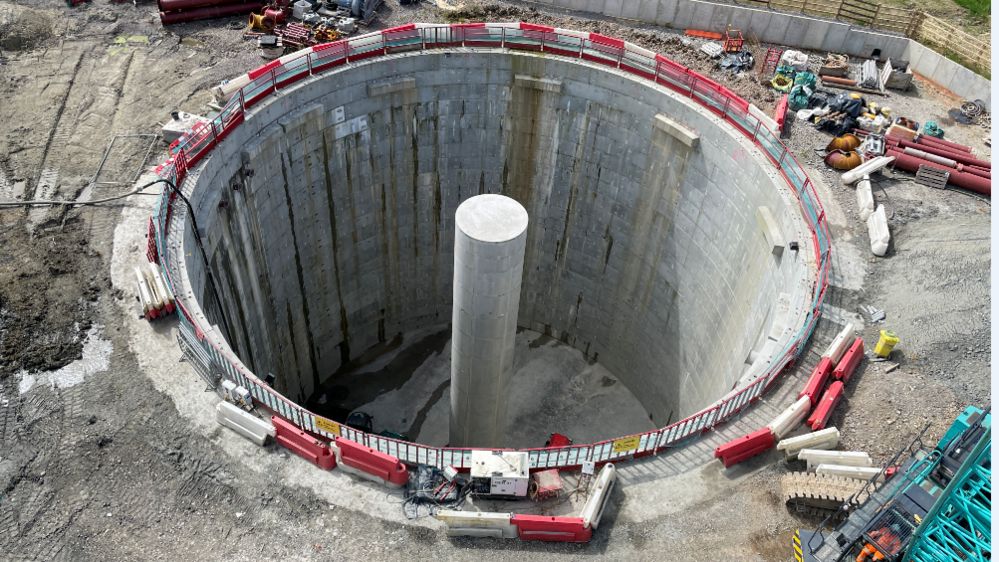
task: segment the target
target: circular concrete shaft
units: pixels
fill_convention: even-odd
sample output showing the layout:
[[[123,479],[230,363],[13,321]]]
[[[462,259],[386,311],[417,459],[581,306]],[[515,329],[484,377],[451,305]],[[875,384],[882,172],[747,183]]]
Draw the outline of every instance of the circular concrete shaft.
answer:
[[[502,446],[509,392],[508,385],[513,368],[514,351],[529,215],[520,203],[503,195],[485,194],[473,197],[460,204],[455,213],[456,232],[455,237],[453,290],[450,434],[449,439],[451,446]]]
[[[578,443],[594,443],[677,423],[720,400],[729,400],[711,414],[660,435],[669,444],[741,409],[754,395],[744,391],[798,344],[811,311],[817,268],[813,251],[781,251],[791,241],[814,240],[795,194],[767,156],[782,151],[765,129],[757,134],[765,148],[704,106],[708,102],[612,66],[545,53],[463,48],[460,53],[439,50],[373,57],[303,79],[252,106],[239,124],[183,180],[202,237],[195,239],[192,220],[173,223],[169,249],[178,298],[199,327],[188,336],[199,347],[197,329],[225,356],[207,350],[205,371],[215,373],[229,360],[261,378],[273,374],[273,391],[341,425],[354,411],[376,411],[374,429],[438,444],[463,442],[461,435],[446,435],[451,426],[451,360],[447,331],[455,313],[455,223],[458,206],[477,194],[502,194],[519,202],[528,214],[519,303],[511,301],[510,325],[539,334],[526,346],[544,356],[515,352],[504,438],[486,443],[488,432],[472,431],[484,446],[539,447],[553,431],[569,435]],[[426,463],[426,449],[379,441],[386,452]],[[566,371],[559,344],[579,352],[593,369]],[[277,414],[297,419],[297,413],[267,398]],[[441,451],[432,462],[457,463]],[[473,354],[471,370],[488,367]],[[308,428],[327,432],[306,418]]]

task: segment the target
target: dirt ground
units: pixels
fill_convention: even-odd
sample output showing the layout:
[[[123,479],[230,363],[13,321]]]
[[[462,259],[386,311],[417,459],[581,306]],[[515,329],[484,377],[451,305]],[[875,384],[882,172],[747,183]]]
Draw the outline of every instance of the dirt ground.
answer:
[[[513,541],[448,539],[432,522],[396,523],[328,500],[295,478],[253,468],[246,450],[223,445],[235,437],[194,423],[181,404],[153,382],[129,343],[143,331],[161,340],[172,337],[175,321],[148,326],[122,314],[135,308],[110,277],[115,227],[123,215],[143,213],[149,199],[137,196],[104,206],[0,209],[0,553],[9,560],[245,559],[544,559],[595,555],[640,560],[787,560],[792,529],[816,522],[793,515],[781,503],[776,482],[787,467],[774,456],[761,457],[731,472],[711,463],[693,466],[660,492],[648,492],[655,484],[623,486],[614,494],[606,521],[589,545],[536,544]],[[847,447],[866,450],[882,463],[929,423],[928,438],[935,439],[965,405],[990,403],[990,203],[959,191],[927,189],[902,172],[876,181],[876,197],[889,211],[893,241],[887,258],[872,257],[852,189],[844,187],[813,150],[826,145],[829,136],[795,122],[789,142],[815,182],[826,207],[834,239],[834,271],[823,319],[801,369],[806,371],[844,321],[858,321],[870,346],[881,328],[893,329],[902,339],[891,374],[884,363],[864,363],[834,417]],[[160,143],[146,162],[147,140],[116,135],[156,133],[172,109],[203,112],[208,87],[262,62],[240,32],[242,18],[161,27],[153,2],[114,4],[101,0],[73,9],[46,0],[0,1],[0,119],[7,124],[0,133],[0,201],[35,199],[91,199],[126,192],[138,171],[164,157]],[[720,73],[685,40],[665,30],[508,5],[467,2],[462,10],[441,12],[430,3],[408,8],[388,0],[378,25],[387,26],[409,21],[522,19],[620,36],[711,74],[769,112],[777,98],[751,75],[736,78]],[[952,139],[969,144],[987,158],[982,128],[949,123],[945,113],[958,102],[918,82],[915,91],[878,100],[918,120],[936,119]],[[157,366],[197,392],[189,367],[171,361]],[[316,470],[272,447],[265,454],[269,462]],[[860,314],[860,305],[873,305],[886,313],[884,324],[873,324]],[[683,511],[671,511],[671,495],[683,496]],[[647,509],[649,517],[627,515]],[[641,468],[655,475],[654,463]]]

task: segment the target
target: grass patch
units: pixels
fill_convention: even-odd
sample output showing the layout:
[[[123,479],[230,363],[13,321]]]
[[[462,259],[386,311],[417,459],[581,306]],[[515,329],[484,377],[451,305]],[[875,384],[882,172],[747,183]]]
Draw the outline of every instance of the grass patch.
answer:
[[[967,9],[976,16],[986,18],[990,17],[991,11],[991,0],[954,0],[955,3]]]

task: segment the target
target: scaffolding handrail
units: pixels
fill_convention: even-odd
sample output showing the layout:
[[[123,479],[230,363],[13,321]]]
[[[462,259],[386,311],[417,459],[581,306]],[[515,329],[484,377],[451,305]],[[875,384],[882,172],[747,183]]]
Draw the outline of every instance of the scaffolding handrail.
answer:
[[[828,284],[830,240],[826,216],[813,184],[793,154],[784,146],[762,112],[722,85],[663,56],[613,37],[521,22],[517,23],[433,24],[409,24],[303,50],[261,66],[241,77],[247,82],[233,94],[216,117],[199,125],[170,146],[169,158],[155,171],[181,188],[186,176],[216,145],[244,121],[246,111],[269,96],[298,81],[342,65],[408,51],[459,48],[479,48],[538,51],[550,55],[580,59],[613,67],[656,83],[688,97],[725,120],[753,142],[775,166],[796,197],[811,235],[816,271],[810,308],[801,327],[782,349],[766,371],[744,387],[685,419],[658,429],[590,444],[563,447],[522,449],[529,453],[532,469],[577,467],[586,462],[615,462],[654,454],[705,432],[734,417],[768,390],[780,373],[800,355],[816,326]],[[200,345],[221,373],[249,390],[257,402],[305,430],[328,439],[345,437],[409,463],[470,468],[471,448],[432,447],[362,432],[309,412],[266,385],[219,344],[210,340],[182,302],[182,293],[176,290],[180,321],[191,329],[181,331],[191,345]],[[173,210],[174,192],[165,190],[154,213],[157,254],[169,285],[176,289],[171,273],[168,239],[172,214],[187,212],[183,206]]]

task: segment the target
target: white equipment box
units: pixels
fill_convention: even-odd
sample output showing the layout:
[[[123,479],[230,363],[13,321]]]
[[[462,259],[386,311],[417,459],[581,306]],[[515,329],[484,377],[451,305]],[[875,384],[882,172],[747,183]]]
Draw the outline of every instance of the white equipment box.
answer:
[[[477,484],[478,489],[485,490],[487,484],[489,496],[526,497],[530,478],[528,453],[524,452],[500,451],[486,451],[476,450],[471,452],[471,465],[470,474],[473,484]]]

